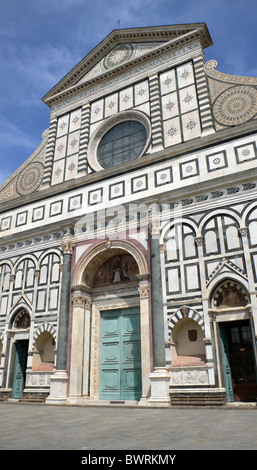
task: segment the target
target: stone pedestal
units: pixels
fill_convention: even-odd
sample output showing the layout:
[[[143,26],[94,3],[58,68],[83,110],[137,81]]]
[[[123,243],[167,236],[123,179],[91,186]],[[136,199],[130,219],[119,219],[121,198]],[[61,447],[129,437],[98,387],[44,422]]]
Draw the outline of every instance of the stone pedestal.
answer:
[[[148,405],[155,406],[169,407],[171,404],[169,394],[169,384],[170,376],[166,368],[162,367],[156,367],[150,375],[151,387],[151,395],[148,401]]]
[[[57,370],[50,378],[50,393],[46,400],[46,404],[65,404],[67,400],[67,387],[68,379],[67,372],[64,370]]]

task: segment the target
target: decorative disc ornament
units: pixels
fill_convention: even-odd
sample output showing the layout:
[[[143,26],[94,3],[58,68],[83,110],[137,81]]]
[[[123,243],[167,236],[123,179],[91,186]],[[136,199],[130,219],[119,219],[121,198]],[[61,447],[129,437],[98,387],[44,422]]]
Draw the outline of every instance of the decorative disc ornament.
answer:
[[[256,115],[257,111],[257,90],[250,86],[241,85],[239,86],[235,86],[230,88],[219,95],[214,104],[213,109],[215,119],[221,124],[228,126],[232,126],[241,124],[250,120]]]
[[[110,69],[115,67],[121,64],[130,59],[133,53],[133,48],[131,44],[119,44],[110,51],[106,57],[104,61],[104,65],[106,69]]]
[[[25,195],[30,194],[36,190],[37,190],[40,185],[41,184],[44,172],[44,168],[42,164],[38,162],[33,162],[35,163],[31,163],[28,167],[24,169],[18,177],[17,182],[17,187],[16,185],[17,192],[21,195]]]

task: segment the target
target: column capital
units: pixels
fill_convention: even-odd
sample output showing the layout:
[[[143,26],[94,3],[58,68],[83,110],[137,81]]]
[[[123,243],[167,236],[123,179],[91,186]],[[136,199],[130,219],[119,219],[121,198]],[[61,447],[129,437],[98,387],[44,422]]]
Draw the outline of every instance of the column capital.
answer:
[[[65,234],[67,235],[64,235],[61,241],[61,245],[63,253],[64,254],[72,254],[73,249],[75,242],[75,238],[74,236],[70,234]]]

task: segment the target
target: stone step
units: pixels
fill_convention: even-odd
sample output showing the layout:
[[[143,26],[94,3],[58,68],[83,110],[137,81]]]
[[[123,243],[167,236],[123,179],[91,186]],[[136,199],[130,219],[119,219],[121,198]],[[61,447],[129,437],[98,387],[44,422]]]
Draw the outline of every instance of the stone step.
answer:
[[[192,406],[224,406],[226,403],[226,394],[194,393],[170,393],[171,405]]]

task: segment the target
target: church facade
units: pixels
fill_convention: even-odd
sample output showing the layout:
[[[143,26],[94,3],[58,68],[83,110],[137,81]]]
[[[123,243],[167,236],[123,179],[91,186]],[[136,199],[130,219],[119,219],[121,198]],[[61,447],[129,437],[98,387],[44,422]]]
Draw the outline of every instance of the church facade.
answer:
[[[228,402],[255,402],[257,395],[256,347],[257,323],[257,78],[228,75],[219,71],[215,60],[205,61],[204,50],[213,44],[205,23],[183,25],[114,30],[42,98],[50,110],[49,128],[43,132],[41,144],[22,166],[0,186],[0,400],[42,401],[53,404],[126,404],[169,407],[175,404],[224,404]]]

